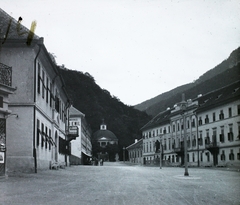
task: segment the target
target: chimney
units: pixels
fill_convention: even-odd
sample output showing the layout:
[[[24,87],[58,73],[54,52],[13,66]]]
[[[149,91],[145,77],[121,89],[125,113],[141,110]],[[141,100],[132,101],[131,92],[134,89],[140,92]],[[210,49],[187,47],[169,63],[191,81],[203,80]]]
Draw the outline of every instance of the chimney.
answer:
[[[135,139],[135,143],[139,142],[138,141],[138,139]]]

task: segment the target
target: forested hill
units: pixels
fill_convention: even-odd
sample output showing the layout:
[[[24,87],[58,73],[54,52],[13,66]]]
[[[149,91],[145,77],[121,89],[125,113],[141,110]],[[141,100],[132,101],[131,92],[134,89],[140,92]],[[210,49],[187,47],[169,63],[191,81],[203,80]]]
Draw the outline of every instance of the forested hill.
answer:
[[[133,143],[135,138],[141,139],[141,135],[140,128],[150,120],[150,117],[144,112],[142,112],[124,104],[117,98],[113,96],[106,90],[100,88],[95,82],[94,78],[88,73],[83,73],[79,71],[67,70],[69,69],[58,67],[60,73],[65,83],[66,89],[69,96],[72,101],[74,107],[80,111],[85,114],[87,122],[88,122],[93,132],[99,130],[103,118],[106,124],[108,129],[114,133],[118,137],[120,148],[123,146],[127,146]]]
[[[180,86],[174,89],[159,95],[149,100],[143,102],[135,106],[135,108],[145,112],[150,115],[154,116],[160,112],[168,108],[169,107],[173,107],[175,103],[181,101],[181,96],[184,92],[187,99],[192,99],[196,98],[198,94],[205,94],[216,89],[218,89],[239,80],[240,78],[240,47],[233,51],[228,58],[214,68],[208,71],[201,76],[194,82]],[[193,69],[194,71],[194,64]]]

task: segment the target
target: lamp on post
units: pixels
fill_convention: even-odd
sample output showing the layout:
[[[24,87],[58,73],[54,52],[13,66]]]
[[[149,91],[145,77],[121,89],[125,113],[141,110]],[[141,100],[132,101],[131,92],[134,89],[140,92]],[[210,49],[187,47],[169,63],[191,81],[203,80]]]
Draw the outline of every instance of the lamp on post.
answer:
[[[183,112],[183,121],[184,137],[184,159],[185,169],[184,176],[189,176],[188,169],[187,153],[187,146],[186,131],[186,121],[185,123],[186,119],[185,113],[187,106],[187,102],[185,100],[185,96],[186,95],[182,94],[182,102],[180,103],[181,105],[181,109]]]

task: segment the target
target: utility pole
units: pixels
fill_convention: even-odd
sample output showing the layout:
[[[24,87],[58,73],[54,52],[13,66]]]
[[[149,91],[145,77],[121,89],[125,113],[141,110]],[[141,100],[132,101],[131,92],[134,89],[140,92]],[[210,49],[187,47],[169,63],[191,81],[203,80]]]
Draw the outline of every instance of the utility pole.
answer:
[[[162,141],[160,139],[160,150],[159,148],[160,152],[160,169],[162,169]]]
[[[183,93],[182,96],[181,109],[183,113],[183,120],[184,136],[184,159],[185,169],[184,176],[189,176],[188,169],[187,153],[187,141],[186,136],[187,138],[186,131],[186,114],[185,112],[187,108],[187,102],[185,100],[185,96]]]

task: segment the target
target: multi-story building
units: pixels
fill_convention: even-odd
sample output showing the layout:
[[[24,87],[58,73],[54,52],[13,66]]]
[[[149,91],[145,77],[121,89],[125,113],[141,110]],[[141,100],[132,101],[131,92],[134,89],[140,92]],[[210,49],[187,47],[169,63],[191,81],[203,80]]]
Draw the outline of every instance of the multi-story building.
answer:
[[[7,118],[12,117],[18,117],[18,115],[13,113],[8,108],[9,99],[9,95],[13,94],[16,89],[12,87],[12,68],[8,66],[1,63],[0,64],[0,176],[4,176],[6,171],[6,146],[7,148],[6,140],[7,136],[6,129],[6,122]]]
[[[127,147],[126,148],[128,152],[129,162],[137,164],[143,164],[143,160],[142,155],[143,151],[142,150],[143,148],[142,139],[138,140],[136,138],[135,143],[134,143]]]
[[[85,116],[83,119],[82,117],[81,128],[81,148],[82,164],[89,164],[92,157],[92,142],[91,138],[92,134],[92,131],[88,123],[87,122]]]
[[[69,118],[69,130],[75,130],[76,133],[78,133],[78,137],[74,139],[71,143],[71,149],[70,164],[73,165],[88,164],[90,161],[91,156],[92,158],[92,153],[91,134],[91,130],[85,118],[85,115],[74,107],[70,107]]]
[[[69,141],[66,132],[68,117],[68,112],[70,105],[68,97],[64,88],[64,84],[55,64],[52,59],[43,42],[43,39],[34,34],[34,22],[30,30],[21,25],[21,18],[17,21],[0,9],[0,35],[4,36],[0,46],[0,61],[12,67],[12,86],[17,88],[16,92],[9,97],[9,107],[13,113],[17,114],[19,118],[8,118],[7,125],[7,134],[8,132],[7,143],[8,147],[7,152],[7,159],[8,171],[33,171],[37,172],[37,169],[45,169],[54,166],[65,166],[69,164],[69,157],[70,153],[69,146]]]
[[[240,83],[236,82],[223,88],[204,95],[199,94],[196,99],[184,101],[186,100],[184,98],[182,102],[176,104],[173,108],[169,108],[156,116],[142,128],[143,142],[143,158],[145,163],[155,163],[160,155],[158,150],[161,150],[162,158],[164,163],[174,166],[179,166],[184,164],[184,138],[186,139],[187,149],[187,158],[189,166],[240,166],[240,101]]]

